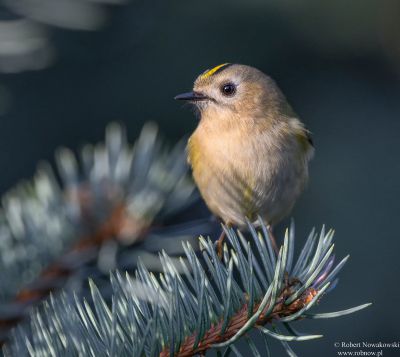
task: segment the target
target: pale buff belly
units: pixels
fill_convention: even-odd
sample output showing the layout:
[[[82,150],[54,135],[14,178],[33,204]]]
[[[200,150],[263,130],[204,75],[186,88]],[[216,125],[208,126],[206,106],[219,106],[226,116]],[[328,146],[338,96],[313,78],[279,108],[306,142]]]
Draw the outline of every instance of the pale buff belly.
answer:
[[[256,151],[252,150],[252,144],[245,143],[237,147],[219,147],[215,145],[211,147],[203,147],[196,155],[193,165],[193,175],[201,194],[211,211],[225,222],[241,226],[245,225],[245,216],[254,222],[259,214],[268,224],[275,224],[290,213],[296,200],[303,189],[307,180],[308,173],[306,160],[298,156],[298,148],[288,146],[281,150],[265,147],[258,147]]]

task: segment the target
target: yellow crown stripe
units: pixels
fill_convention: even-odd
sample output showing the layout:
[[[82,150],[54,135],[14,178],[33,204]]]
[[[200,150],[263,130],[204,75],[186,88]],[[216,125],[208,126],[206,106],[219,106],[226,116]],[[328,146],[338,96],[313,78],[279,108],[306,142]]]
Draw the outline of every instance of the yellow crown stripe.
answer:
[[[220,69],[225,66],[229,65],[229,63],[223,63],[225,64],[221,64],[211,69],[206,71],[201,77],[204,79],[209,77],[211,76]]]

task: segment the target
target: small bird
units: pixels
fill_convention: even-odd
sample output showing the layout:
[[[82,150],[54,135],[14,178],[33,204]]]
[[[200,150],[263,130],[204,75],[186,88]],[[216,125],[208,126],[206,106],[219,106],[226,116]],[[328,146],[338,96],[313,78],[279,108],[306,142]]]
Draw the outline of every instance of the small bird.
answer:
[[[226,224],[244,228],[246,224],[246,217],[256,224],[259,216],[271,227],[288,215],[308,181],[308,164],[313,155],[314,149],[310,133],[296,115],[274,81],[260,70],[246,65],[225,63],[206,71],[195,80],[193,91],[178,95],[174,99],[188,101],[196,106],[200,119],[197,127],[190,137],[187,145],[188,161],[192,168],[193,176],[201,194],[210,210]],[[221,254],[223,233],[218,241]]]

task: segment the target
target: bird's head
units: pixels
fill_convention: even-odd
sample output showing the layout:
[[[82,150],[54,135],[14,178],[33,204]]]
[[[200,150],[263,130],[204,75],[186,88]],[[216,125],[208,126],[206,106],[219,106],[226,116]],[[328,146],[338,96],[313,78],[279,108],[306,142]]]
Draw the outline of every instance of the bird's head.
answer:
[[[278,114],[289,109],[286,100],[273,80],[258,69],[245,65],[224,63],[204,72],[195,80],[193,91],[177,95],[174,99],[188,101],[196,106],[199,110],[202,117],[212,118],[212,120],[225,119],[230,120],[234,117],[238,117],[245,121],[248,118],[264,120],[274,120]]]

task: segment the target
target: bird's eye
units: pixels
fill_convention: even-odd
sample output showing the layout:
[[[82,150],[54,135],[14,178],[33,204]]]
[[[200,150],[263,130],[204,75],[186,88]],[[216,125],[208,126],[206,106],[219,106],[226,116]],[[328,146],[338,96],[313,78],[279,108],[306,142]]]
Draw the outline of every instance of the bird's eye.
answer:
[[[221,86],[221,91],[223,95],[228,96],[232,96],[234,95],[236,91],[236,87],[235,84],[231,83],[226,83]]]

